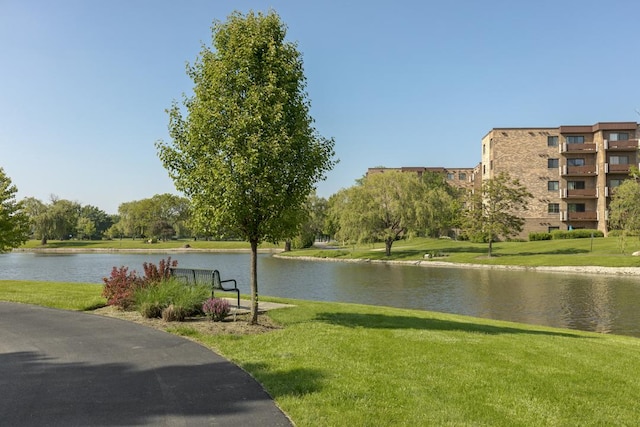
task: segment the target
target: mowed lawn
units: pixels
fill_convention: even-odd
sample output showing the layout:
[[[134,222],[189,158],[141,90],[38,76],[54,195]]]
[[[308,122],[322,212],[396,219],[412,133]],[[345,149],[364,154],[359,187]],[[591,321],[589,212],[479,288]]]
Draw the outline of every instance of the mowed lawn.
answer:
[[[636,425],[640,411],[640,339],[533,326],[438,313],[361,305],[273,299],[296,305],[291,308],[274,310],[268,314],[283,327],[261,335],[202,335],[185,324],[170,324],[170,330],[201,342],[243,367],[260,382],[298,426],[485,425],[489,426],[574,425]],[[0,300],[19,301],[75,310],[90,309],[105,302],[100,296],[101,286],[61,283],[0,281]]]

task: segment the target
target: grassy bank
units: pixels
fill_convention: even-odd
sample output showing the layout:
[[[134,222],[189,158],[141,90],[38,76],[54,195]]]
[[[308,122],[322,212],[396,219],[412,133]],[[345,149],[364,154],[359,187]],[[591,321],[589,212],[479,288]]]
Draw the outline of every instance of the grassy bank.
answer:
[[[546,266],[591,266],[614,267],[640,267],[640,257],[631,256],[632,251],[640,251],[640,239],[634,237],[627,240],[624,254],[620,249],[619,239],[615,238],[606,238],[557,240],[526,242],[495,242],[491,259],[486,257],[488,245],[484,244],[444,239],[417,238],[395,242],[390,257],[385,256],[383,243],[327,249],[314,248],[283,253],[284,256],[298,257],[302,256],[323,258],[413,261],[441,261],[455,263],[463,263],[495,265]],[[51,241],[45,246],[40,245],[39,241],[30,241],[18,249],[27,250],[146,250],[150,251],[163,250],[181,250],[187,245],[196,250],[222,251],[249,250],[249,246],[246,242],[234,241],[224,242],[179,240],[150,244],[140,240],[125,239],[108,241]],[[280,250],[283,246],[265,243],[260,246],[261,250]],[[427,254],[436,255],[428,260],[424,259]]]
[[[298,426],[390,425],[635,425],[640,399],[640,378],[635,374],[640,368],[640,339],[602,335],[420,311],[335,303],[276,300],[291,303],[296,307],[271,311],[269,316],[282,325],[282,329],[259,335],[204,335],[184,324],[177,324],[172,330],[211,347],[241,366],[257,378]],[[45,284],[0,281],[0,300],[33,302],[31,292],[37,290],[42,300],[67,292],[76,294],[78,287],[88,294],[83,305],[79,295],[68,308],[91,307],[99,296],[99,286],[57,283],[50,288]]]
[[[51,240],[45,245],[41,245],[40,240],[29,240],[17,250],[41,250],[54,249],[58,250],[62,249],[85,250],[101,250],[105,249],[120,250],[159,250],[184,249],[186,244],[192,249],[207,250],[250,250],[250,243],[239,241],[210,241],[186,239],[180,240],[172,240],[164,242],[150,243],[141,239],[124,239],[120,240],[97,240],[93,241],[83,240]],[[259,249],[277,249],[283,247],[269,243],[265,243],[259,246]]]
[[[640,257],[631,256],[632,252],[640,250],[640,239],[631,237],[627,242],[625,253],[621,253],[618,238],[603,238],[539,241],[527,242],[494,242],[492,258],[487,258],[487,244],[483,244],[445,239],[414,238],[393,243],[391,257],[385,256],[383,243],[333,249],[320,249],[314,248],[286,253],[283,256],[303,256],[342,259],[401,260],[407,261],[416,260],[425,261],[425,254],[437,255],[430,261],[495,265],[548,266],[593,266],[616,267],[640,267]]]

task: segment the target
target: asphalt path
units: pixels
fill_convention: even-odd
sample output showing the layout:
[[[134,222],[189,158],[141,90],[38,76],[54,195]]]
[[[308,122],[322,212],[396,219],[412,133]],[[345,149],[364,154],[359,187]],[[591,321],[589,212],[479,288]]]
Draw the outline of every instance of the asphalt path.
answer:
[[[130,322],[86,313],[59,310],[30,305],[0,302],[0,426],[125,426],[143,425],[166,426],[290,426],[291,422],[279,409],[270,397],[252,377],[238,367],[205,347],[186,339]]]

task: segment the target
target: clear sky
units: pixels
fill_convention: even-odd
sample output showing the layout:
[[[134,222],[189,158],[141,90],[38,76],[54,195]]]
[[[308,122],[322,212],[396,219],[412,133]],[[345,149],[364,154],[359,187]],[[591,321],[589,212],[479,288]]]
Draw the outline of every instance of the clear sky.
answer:
[[[169,142],[165,109],[193,88],[185,72],[185,64],[196,59],[202,43],[210,45],[212,20],[224,20],[234,10],[277,11],[288,27],[288,37],[302,51],[315,126],[324,137],[335,137],[338,164],[318,186],[318,195],[327,197],[363,176],[368,167],[432,166],[473,167],[480,161],[480,139],[493,127],[550,127],[606,121],[639,121],[640,97],[640,3],[636,0],[540,0],[530,1],[496,0],[390,1],[178,0],[0,0],[0,165],[19,189],[18,198],[33,196],[47,203],[51,194],[116,213],[118,204],[176,190],[159,160],[154,143],[161,139]]]

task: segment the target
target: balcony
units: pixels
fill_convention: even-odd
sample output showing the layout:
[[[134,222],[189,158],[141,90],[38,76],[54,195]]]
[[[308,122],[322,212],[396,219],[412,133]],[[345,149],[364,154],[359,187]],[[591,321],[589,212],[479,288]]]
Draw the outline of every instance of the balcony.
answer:
[[[605,173],[618,174],[629,174],[630,170],[630,164],[614,164],[606,163],[605,166]]]
[[[561,169],[561,175],[566,176],[583,176],[598,175],[598,170],[597,165],[572,166],[563,165]]]
[[[583,221],[587,221],[591,222],[598,221],[598,214],[596,211],[578,212],[561,211],[561,221],[569,221],[574,222]]]
[[[559,145],[560,149],[560,153],[594,153],[597,151],[597,147],[595,143],[587,143],[577,144],[573,143],[571,144],[563,143]]]
[[[634,151],[638,149],[638,139],[631,139],[633,140],[628,140],[612,141],[604,140],[604,145],[606,150],[613,151]]]
[[[594,188],[595,189],[561,189],[561,197],[564,198],[598,198],[598,190]]]

